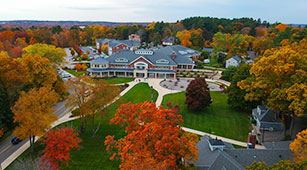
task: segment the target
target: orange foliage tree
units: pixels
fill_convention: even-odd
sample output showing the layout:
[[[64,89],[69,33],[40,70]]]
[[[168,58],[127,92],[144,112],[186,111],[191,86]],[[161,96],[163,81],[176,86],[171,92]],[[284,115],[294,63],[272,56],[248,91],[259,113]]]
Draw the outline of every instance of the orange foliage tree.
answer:
[[[289,145],[291,150],[294,154],[294,161],[299,162],[307,159],[307,129],[304,130],[300,132],[296,135],[297,138]]]
[[[198,151],[196,147],[196,142],[198,142],[198,138],[196,135],[184,132],[181,127],[183,123],[182,116],[177,113],[175,109],[166,109],[161,106],[158,109],[154,103],[144,102],[145,103],[135,104],[130,103],[121,105],[118,109],[114,119],[111,120],[111,124],[121,125],[121,127],[125,127],[126,136],[116,141],[113,136],[107,136],[106,138],[105,145],[107,145],[107,151],[113,155],[109,159],[119,158],[121,161],[120,169],[159,169],[171,169],[169,170],[179,169],[179,166],[185,165],[179,160],[183,158],[187,161],[194,161],[198,160]]]
[[[45,149],[43,151],[44,154],[41,157],[44,162],[42,163],[50,163],[54,169],[60,169],[61,162],[65,162],[66,166],[68,166],[68,162],[70,159],[70,150],[74,148],[78,149],[80,148],[79,144],[81,140],[78,136],[80,135],[72,128],[67,127],[63,127],[55,130],[51,129],[45,133],[46,134],[44,138],[42,138],[42,145],[46,145]]]
[[[279,30],[279,32],[283,32],[287,27],[290,27],[288,25],[284,24],[280,24],[275,27],[275,28]]]
[[[182,46],[189,47],[193,44],[192,43],[190,40],[191,36],[191,32],[189,30],[185,30],[183,31],[177,32],[176,37],[179,37],[179,39],[181,43]]]
[[[74,69],[78,70],[82,70],[83,66],[82,68],[82,65],[78,63],[78,65],[77,63],[74,67]]]
[[[6,52],[0,52],[0,82],[1,84],[8,94],[11,100],[17,96],[18,96],[18,93],[22,87],[28,80],[28,74],[27,70],[23,65],[21,61],[16,59],[10,58]]]
[[[33,146],[35,140],[35,136],[42,136],[45,132],[45,130],[50,128],[52,123],[58,118],[51,112],[53,111],[52,106],[56,104],[58,100],[58,94],[49,88],[47,87],[42,87],[38,89],[36,88],[31,89],[27,93],[22,91],[19,99],[12,108],[12,112],[14,113],[14,122],[18,124],[14,131],[14,135],[21,139],[25,139],[25,138],[29,137],[30,141],[30,146],[32,146],[32,152],[34,144]]]

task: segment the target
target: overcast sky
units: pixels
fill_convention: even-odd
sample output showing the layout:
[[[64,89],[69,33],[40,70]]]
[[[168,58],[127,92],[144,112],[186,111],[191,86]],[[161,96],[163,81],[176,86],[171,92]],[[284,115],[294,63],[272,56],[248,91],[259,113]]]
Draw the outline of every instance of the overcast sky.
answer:
[[[229,18],[248,17],[259,18],[271,22],[276,22],[300,24],[307,24],[307,0],[1,0],[0,13],[0,20],[67,20],[90,21],[104,21],[127,22],[140,22],[163,21],[172,22],[193,16],[200,16],[223,17]]]

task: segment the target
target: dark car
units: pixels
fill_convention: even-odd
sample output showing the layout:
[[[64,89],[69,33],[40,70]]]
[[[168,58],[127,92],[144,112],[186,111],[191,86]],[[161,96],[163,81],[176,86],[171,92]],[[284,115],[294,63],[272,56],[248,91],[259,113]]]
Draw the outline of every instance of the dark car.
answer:
[[[16,145],[22,141],[23,140],[18,139],[20,138],[14,137],[11,141],[12,144],[15,145]]]

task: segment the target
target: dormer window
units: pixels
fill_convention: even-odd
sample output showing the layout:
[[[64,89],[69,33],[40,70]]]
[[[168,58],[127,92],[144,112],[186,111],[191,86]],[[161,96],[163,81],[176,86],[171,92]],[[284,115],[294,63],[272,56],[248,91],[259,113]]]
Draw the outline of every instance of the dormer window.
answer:
[[[161,64],[169,64],[169,61],[165,59],[160,59],[156,61],[156,63]]]
[[[128,62],[128,60],[124,58],[119,58],[115,59],[115,62]]]

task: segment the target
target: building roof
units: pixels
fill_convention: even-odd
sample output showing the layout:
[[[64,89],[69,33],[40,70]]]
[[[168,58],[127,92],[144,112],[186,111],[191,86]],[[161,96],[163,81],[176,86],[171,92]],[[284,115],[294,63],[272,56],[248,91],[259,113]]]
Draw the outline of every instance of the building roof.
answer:
[[[279,123],[281,122],[280,119],[275,117],[275,113],[269,109],[269,108],[265,106],[259,106],[261,105],[257,106],[261,111],[261,113],[258,112],[258,109],[252,109],[253,113],[259,121],[268,122],[275,122]]]
[[[95,59],[90,61],[91,64],[100,64],[109,63],[109,61],[101,57],[97,57],[99,58],[95,58]]]
[[[273,149],[271,150],[276,149],[274,150],[278,149],[276,150],[282,149],[280,150],[285,149],[289,149],[289,146],[291,142],[294,142],[292,141],[281,141],[279,142],[264,142],[263,145],[264,145],[266,149]]]
[[[128,47],[139,46],[140,46],[140,42],[139,41],[125,40],[115,40],[111,39],[113,40],[109,41],[109,47],[115,47],[121,44],[124,44],[128,46]]]
[[[106,43],[110,42],[112,39],[96,39],[96,42],[99,43],[105,44]]]
[[[209,142],[211,138],[206,135],[201,138],[200,142],[198,142],[196,146],[198,149],[198,154],[199,160],[193,163],[198,169],[219,170],[227,169],[228,170],[244,170],[245,166],[250,166],[254,161],[258,161],[265,162],[269,167],[281,160],[291,160],[292,153],[287,145],[290,143],[282,142],[275,142],[273,146],[279,146],[272,149],[236,149],[230,144],[224,141],[225,147],[223,150],[215,150],[211,151],[209,147]],[[267,143],[267,146],[273,145],[268,143]]]
[[[218,139],[210,139],[207,141],[211,144],[209,145],[216,146],[224,146],[224,142],[222,140]]]
[[[205,48],[204,46],[203,51],[209,51],[207,52],[212,53],[213,49],[211,48]]]
[[[174,43],[175,41],[175,37],[171,36],[166,36],[163,40],[164,43]]]
[[[240,57],[236,55],[233,57],[231,58],[235,59],[239,64],[242,60],[241,57]]]
[[[270,166],[282,160],[287,160],[291,159],[291,157],[292,153],[290,149],[277,150],[265,149],[239,149],[229,150],[225,149],[224,151],[230,156],[237,162],[244,167],[249,166],[254,162],[256,161],[259,162],[266,162],[267,165]]]
[[[144,50],[146,49],[134,51],[128,50],[121,50],[120,52],[116,53],[113,54],[104,60],[94,60],[92,61],[98,64],[100,62],[98,61],[105,62],[106,59],[109,63],[116,64],[130,64],[134,61],[141,57],[148,61],[149,62],[154,65],[161,66],[174,66],[180,64],[192,65],[194,64],[191,58],[185,56],[175,52],[175,57],[173,60],[172,56],[173,52],[173,51],[166,47],[155,50]]]

